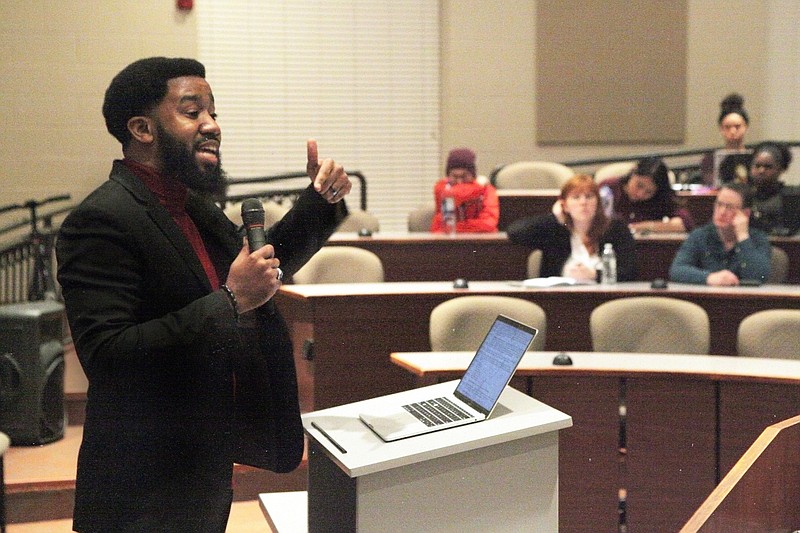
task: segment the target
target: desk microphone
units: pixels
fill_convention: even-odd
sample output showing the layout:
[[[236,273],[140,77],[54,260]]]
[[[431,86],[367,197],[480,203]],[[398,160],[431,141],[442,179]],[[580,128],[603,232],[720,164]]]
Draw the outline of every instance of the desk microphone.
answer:
[[[246,230],[250,253],[266,245],[266,237],[264,228],[265,216],[264,210],[261,202],[255,198],[248,198],[243,201],[241,208],[241,217]]]

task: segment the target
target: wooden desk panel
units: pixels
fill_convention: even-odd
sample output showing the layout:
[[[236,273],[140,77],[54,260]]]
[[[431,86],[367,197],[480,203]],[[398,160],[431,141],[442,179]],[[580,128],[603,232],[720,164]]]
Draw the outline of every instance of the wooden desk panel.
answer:
[[[379,256],[383,264],[385,281],[452,281],[458,277],[470,280],[500,280],[525,279],[527,272],[527,258],[532,250],[527,247],[511,243],[505,233],[485,234],[458,234],[454,236],[426,233],[401,235],[377,234],[372,237],[359,237],[354,234],[342,233],[333,235],[327,244],[331,246],[356,246],[373,252]]]
[[[498,193],[500,208],[499,230],[504,231],[511,222],[523,217],[549,213],[560,192],[556,189],[524,190],[500,189]],[[678,197],[686,206],[698,226],[710,222],[713,211],[713,203],[716,197],[716,191],[678,191]]]
[[[498,226],[501,231],[505,230],[511,222],[529,216],[544,214],[551,212],[553,205],[557,198],[559,193],[559,189],[521,190],[501,189],[497,191],[500,207],[500,216]]]
[[[675,255],[685,238],[685,234],[651,234],[636,237],[636,248],[638,272],[638,279],[643,281],[650,280],[660,277],[665,279],[669,279],[669,268]],[[770,237],[772,245],[782,249],[787,253],[789,260],[787,283],[800,284],[800,239],[792,237]]]
[[[563,531],[613,531],[617,514],[614,500],[619,487],[627,490],[627,526],[630,531],[677,531],[710,493],[720,477],[716,464],[733,464],[770,423],[788,418],[800,409],[800,361],[713,356],[603,353],[571,353],[573,366],[552,366],[553,352],[527,352],[515,375],[529,379],[531,395],[573,417],[573,428],[561,432],[560,456],[560,524]],[[393,362],[424,383],[461,377],[473,354],[464,352],[392,353]],[[625,398],[627,453],[622,462],[611,461],[616,454],[615,436],[621,429],[616,410],[620,396]]]
[[[443,301],[462,295],[503,295],[525,298],[542,306],[548,318],[546,350],[592,351],[588,317],[599,303],[622,297],[664,295],[696,302],[708,311],[711,328],[711,354],[735,355],[737,327],[743,318],[758,310],[774,308],[800,308],[800,290],[791,287],[775,286],[712,289],[707,287],[672,284],[668,290],[652,290],[646,282],[622,283],[611,289],[595,286],[564,287],[545,289],[526,289],[501,282],[473,282],[470,289],[459,290],[444,282],[285,286],[276,295],[277,303],[292,329],[301,382],[312,388],[308,395],[315,410],[407,389],[410,383],[407,375],[389,363],[389,354],[396,351],[430,351],[429,316],[434,307]],[[301,348],[304,340],[314,337],[314,363],[309,363],[302,358]]]
[[[505,233],[492,234],[460,234],[454,237],[427,233],[396,235],[379,233],[372,237],[361,237],[348,233],[335,234],[327,244],[332,246],[343,245],[360,247],[376,253],[383,261],[386,282],[405,281],[451,281],[459,277],[471,280],[496,281],[525,279],[527,272],[527,258],[532,249],[509,242]],[[650,234],[645,236],[636,236],[636,245],[638,281],[650,281],[659,277],[667,279],[670,265],[678,249],[685,238],[685,234]],[[789,282],[800,284],[800,238],[773,237],[770,242],[786,251],[789,257]]]
[[[758,383],[738,381],[721,382],[720,391],[720,467],[720,478],[725,476],[742,455],[762,432],[768,426],[800,414],[800,382],[781,382]],[[765,365],[773,365],[775,360],[763,360]],[[800,380],[800,372],[796,377]]]
[[[559,531],[616,531],[618,524],[619,454],[617,449],[619,437],[619,413],[618,409],[619,379],[614,377],[572,376],[538,376],[531,382],[531,395],[542,402],[570,415],[573,421],[573,427],[559,432]]]
[[[713,381],[663,378],[628,378],[626,386],[627,421],[627,454],[623,463],[627,493],[627,522],[629,531],[678,531],[716,486],[716,387]]]

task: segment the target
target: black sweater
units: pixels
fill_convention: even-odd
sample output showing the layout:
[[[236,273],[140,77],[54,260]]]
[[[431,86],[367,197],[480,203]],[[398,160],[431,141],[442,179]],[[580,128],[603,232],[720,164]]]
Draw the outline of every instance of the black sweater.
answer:
[[[542,259],[540,275],[544,277],[555,276],[561,276],[564,265],[571,255],[570,230],[563,224],[559,223],[554,214],[548,214],[543,216],[522,218],[510,224],[506,231],[510,240],[515,243],[542,250]],[[636,279],[636,267],[635,242],[627,225],[623,222],[615,219],[611,221],[608,228],[600,238],[599,247],[601,251],[605,243],[611,243],[615,251],[617,259],[617,277],[619,281],[632,281]]]

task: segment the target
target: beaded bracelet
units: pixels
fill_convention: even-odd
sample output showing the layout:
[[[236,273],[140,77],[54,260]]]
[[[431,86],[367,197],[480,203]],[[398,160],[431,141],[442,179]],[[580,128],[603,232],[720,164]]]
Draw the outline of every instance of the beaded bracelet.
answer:
[[[228,298],[232,307],[234,314],[234,316],[238,321],[239,315],[238,303],[235,296],[233,292],[227,285],[223,284],[221,288],[224,292]]]

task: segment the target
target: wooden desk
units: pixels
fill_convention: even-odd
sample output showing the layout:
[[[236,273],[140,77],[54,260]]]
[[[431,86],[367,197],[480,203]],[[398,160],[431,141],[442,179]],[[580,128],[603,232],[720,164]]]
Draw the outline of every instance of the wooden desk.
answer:
[[[343,245],[360,247],[376,253],[383,262],[386,281],[451,281],[459,277],[474,280],[492,281],[518,279],[525,279],[527,271],[527,258],[532,249],[509,242],[504,232],[492,234],[460,234],[453,237],[428,233],[402,234],[377,234],[371,237],[359,237],[354,233],[335,234],[327,245]],[[635,237],[638,273],[637,280],[650,281],[658,277],[667,279],[670,265],[678,249],[686,237],[683,233],[653,234]],[[800,284],[800,238],[784,237],[771,237],[772,244],[785,250],[789,257],[789,271],[788,282]]]
[[[627,524],[630,531],[677,531],[766,427],[800,412],[800,361],[712,356],[600,353],[570,353],[573,366],[555,366],[551,363],[556,352],[529,352],[523,359],[516,374],[528,380],[523,386],[530,395],[573,417],[573,427],[560,433],[560,526],[563,531],[616,531],[618,488],[627,489]],[[392,353],[391,361],[414,375],[419,385],[460,377],[474,354],[462,352]],[[627,408],[623,423],[618,409],[622,397]],[[625,435],[625,454],[619,452],[621,435]]]
[[[651,234],[643,236],[636,236],[636,247],[638,274],[638,280],[651,280],[659,277],[669,279],[669,268],[674,257],[685,238],[685,234],[676,233],[674,234]],[[787,283],[800,284],[800,238],[792,237],[769,237],[772,245],[782,249],[787,253],[789,260]]]
[[[368,284],[314,285],[286,285],[276,294],[276,301],[292,330],[305,410],[319,409],[404,390],[413,385],[410,376],[389,362],[389,354],[396,351],[430,351],[429,316],[434,307],[443,301],[462,295],[504,295],[528,299],[542,306],[547,315],[546,350],[592,351],[588,320],[592,310],[600,303],[621,297],[661,295],[692,301],[702,306],[709,314],[711,333],[711,354],[734,355],[736,351],[736,331],[741,320],[756,311],[774,308],[800,308],[800,287],[771,285],[743,288],[711,288],[703,286],[672,284],[665,290],[654,290],[645,282],[621,283],[611,289],[599,286],[558,287],[546,289],[525,289],[507,282],[471,282],[469,289],[453,289],[450,282],[407,282]],[[314,338],[314,362],[304,360],[301,350],[304,340]]]
[[[497,191],[500,205],[500,216],[498,228],[504,231],[512,221],[528,216],[549,213],[559,194],[559,189],[502,189]],[[710,221],[713,210],[713,203],[716,197],[716,191],[679,191],[678,196],[685,204],[696,224],[701,225]]]
[[[505,233],[481,234],[458,234],[454,236],[433,233],[387,234],[378,233],[371,237],[359,237],[354,233],[336,233],[328,242],[329,246],[343,245],[360,247],[373,252],[380,257],[384,267],[385,281],[452,281],[458,277],[470,280],[492,280],[525,279],[527,271],[527,258],[532,250],[528,247],[510,243]]]

